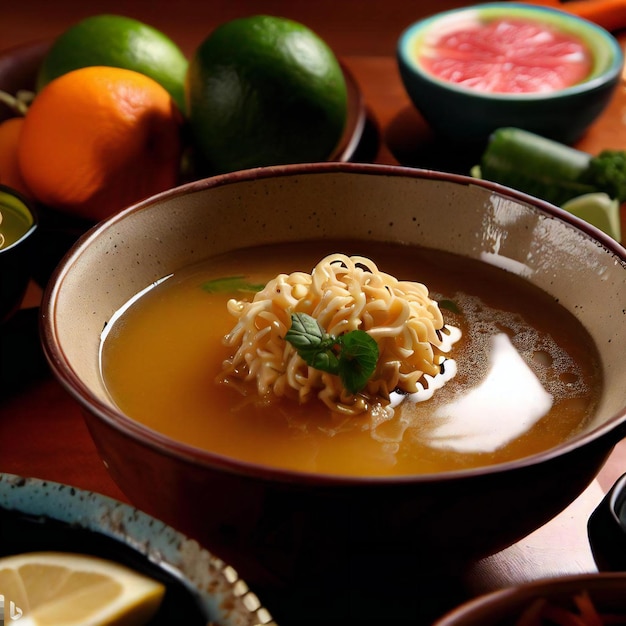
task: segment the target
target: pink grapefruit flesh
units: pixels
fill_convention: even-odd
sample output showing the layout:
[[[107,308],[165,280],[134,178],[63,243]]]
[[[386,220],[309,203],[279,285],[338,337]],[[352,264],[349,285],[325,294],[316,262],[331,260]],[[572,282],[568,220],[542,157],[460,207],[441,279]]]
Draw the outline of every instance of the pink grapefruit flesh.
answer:
[[[477,21],[460,23],[457,28],[448,28],[438,36],[433,36],[418,53],[419,61],[424,69],[437,78],[479,91],[495,93],[536,93],[549,92],[569,87],[584,80],[592,70],[592,57],[589,49],[581,38],[539,21],[515,18],[499,18],[485,22]]]

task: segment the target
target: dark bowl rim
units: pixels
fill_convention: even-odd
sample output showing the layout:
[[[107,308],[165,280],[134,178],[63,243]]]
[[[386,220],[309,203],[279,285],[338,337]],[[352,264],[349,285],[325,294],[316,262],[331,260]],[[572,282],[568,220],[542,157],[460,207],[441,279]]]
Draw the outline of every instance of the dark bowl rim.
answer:
[[[433,626],[466,626],[468,619],[472,620],[490,607],[497,608],[505,606],[510,599],[514,605],[520,602],[527,602],[540,597],[551,598],[554,594],[571,593],[584,589],[586,585],[597,589],[603,585],[609,585],[616,584],[626,590],[626,572],[582,572],[562,575],[549,578],[545,577],[516,584],[484,593],[458,606],[447,613],[434,622]]]
[[[502,464],[431,474],[391,476],[352,476],[290,470],[248,462],[218,454],[175,441],[131,419],[98,399],[67,364],[63,350],[56,338],[54,324],[55,302],[63,277],[69,270],[73,262],[98,234],[133,213],[147,209],[156,203],[188,194],[242,182],[297,175],[337,173],[391,177],[422,178],[469,186],[477,186],[527,205],[541,213],[567,223],[596,241],[598,246],[604,248],[626,269],[626,249],[608,235],[584,221],[547,202],[498,184],[458,174],[393,165],[334,162],[322,162],[257,168],[229,173],[195,181],[173,188],[141,201],[98,223],[80,237],[68,251],[54,270],[43,292],[39,320],[40,337],[45,357],[58,381],[85,411],[125,436],[166,456],[204,467],[273,482],[311,484],[353,487],[392,485],[424,484],[500,473],[542,463],[574,451],[588,443],[612,434],[618,426],[626,424],[626,407],[600,425],[559,445],[542,452]]]
[[[426,17],[411,24],[403,30],[397,41],[396,50],[396,59],[402,68],[424,82],[452,92],[460,96],[501,103],[540,103],[559,100],[582,94],[592,93],[618,82],[624,68],[624,53],[619,43],[611,33],[597,24],[561,9],[550,6],[520,2],[488,2],[470,6],[454,8]],[[440,79],[424,71],[409,55],[408,46],[417,33],[440,19],[450,15],[477,11],[484,8],[498,8],[506,9],[514,7],[533,13],[546,13],[557,14],[565,20],[582,26],[599,35],[611,53],[609,67],[595,76],[565,88],[544,93],[504,93],[482,92]]]

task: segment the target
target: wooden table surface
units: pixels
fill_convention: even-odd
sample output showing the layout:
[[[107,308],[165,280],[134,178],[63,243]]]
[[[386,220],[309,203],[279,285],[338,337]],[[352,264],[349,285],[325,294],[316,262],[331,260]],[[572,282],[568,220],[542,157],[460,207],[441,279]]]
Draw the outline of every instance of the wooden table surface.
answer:
[[[319,33],[333,48],[357,81],[367,109],[367,134],[358,158],[384,163],[447,168],[435,139],[417,111],[412,107],[400,81],[394,57],[396,37],[411,21],[437,11],[468,3],[439,0],[422,1],[388,0],[318,0],[312,2],[233,0],[209,1],[179,0],[175,3],[159,3],[152,0],[91,0],[88,4],[75,0],[23,0],[6,6],[0,21],[0,52],[13,46],[53,36],[86,15],[107,12],[124,14],[143,20],[168,33],[189,56],[215,25],[229,18],[258,13],[280,15],[301,21]],[[51,376],[43,360],[37,333],[37,305],[42,290],[33,282],[27,293],[22,310],[0,329],[0,471],[58,481],[125,500],[98,457],[77,405]],[[475,564],[464,581],[469,595],[538,577],[597,570],[588,545],[586,525],[588,517],[608,489],[626,469],[626,442],[619,443],[597,478],[570,507],[544,527],[503,552]],[[626,89],[621,85],[609,107],[580,142],[579,147],[593,153],[607,147],[626,149]],[[626,44],[626,34],[616,33],[621,42]]]

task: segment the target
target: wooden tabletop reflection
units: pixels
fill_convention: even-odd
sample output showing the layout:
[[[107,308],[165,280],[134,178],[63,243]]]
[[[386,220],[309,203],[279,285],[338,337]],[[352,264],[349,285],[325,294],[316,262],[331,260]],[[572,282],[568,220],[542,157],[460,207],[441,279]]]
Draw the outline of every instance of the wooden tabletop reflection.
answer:
[[[24,0],[5,6],[0,23],[0,50],[54,36],[81,18],[95,13],[120,13],[143,20],[171,35],[188,56],[217,23],[239,16],[260,13],[280,15],[301,21],[320,34],[333,48],[357,81],[367,108],[368,128],[358,155],[360,160],[447,169],[445,147],[438,144],[418,112],[412,107],[400,81],[395,60],[395,43],[400,32],[418,17],[469,3],[436,0],[423,1],[393,0],[317,0],[313,2],[234,0],[213,1],[179,0],[175,3],[158,3],[151,0],[93,0],[86,4],[75,0]],[[58,481],[126,500],[99,459],[77,405],[50,375],[42,355],[37,333],[40,287],[32,283],[20,312],[0,330],[1,352],[0,389],[0,471]],[[608,489],[626,469],[626,441],[618,444],[602,471],[581,497],[553,521],[507,550],[474,565],[465,582],[470,595],[520,581],[556,574],[595,571],[596,567],[589,548],[586,525],[588,517]],[[578,147],[594,154],[604,148],[626,149],[626,88],[621,85],[607,110],[582,139]],[[616,33],[622,44],[626,44],[626,33]],[[626,233],[626,214],[622,210],[622,225]]]

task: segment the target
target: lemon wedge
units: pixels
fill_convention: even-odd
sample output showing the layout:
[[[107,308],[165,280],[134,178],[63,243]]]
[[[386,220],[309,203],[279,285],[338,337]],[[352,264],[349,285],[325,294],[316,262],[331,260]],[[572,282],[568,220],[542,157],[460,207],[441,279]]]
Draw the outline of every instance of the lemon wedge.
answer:
[[[86,555],[56,552],[34,552],[0,558],[0,600],[4,599],[4,616],[9,624],[11,619],[22,626],[112,626],[139,626],[146,623],[157,611],[165,592],[164,585],[133,570],[114,562]]]
[[[582,195],[572,199],[563,204],[561,208],[597,227],[617,241],[621,241],[620,206],[619,201],[610,197],[607,193],[597,192]]]

